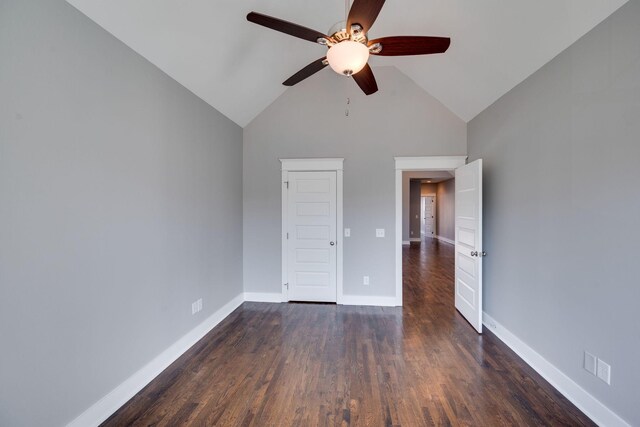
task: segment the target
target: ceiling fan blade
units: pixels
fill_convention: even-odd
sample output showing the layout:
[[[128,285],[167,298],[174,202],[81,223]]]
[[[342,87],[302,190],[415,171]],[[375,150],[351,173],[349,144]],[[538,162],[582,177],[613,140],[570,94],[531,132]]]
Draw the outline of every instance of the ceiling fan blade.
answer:
[[[375,21],[379,13],[385,2],[385,0],[354,0],[348,15],[347,24],[347,30],[350,30],[351,26],[355,24],[358,24],[363,27],[362,32],[367,33]]]
[[[247,16],[247,20],[256,24],[264,26],[271,29],[303,39],[316,43],[319,38],[328,39],[328,36],[317,31],[283,20],[266,15],[254,12],[250,12]]]
[[[326,61],[326,56],[311,63],[293,75],[282,84],[288,86],[292,86],[300,82],[326,67],[328,64]]]
[[[353,78],[366,95],[370,95],[378,91],[376,80],[370,67],[367,63],[364,68],[360,71],[352,76]]]
[[[382,56],[424,55],[429,54],[442,53],[446,51],[450,44],[450,38],[444,37],[410,36],[394,36],[390,37],[385,37],[369,41],[369,46],[379,43],[383,49],[376,54],[374,49],[371,54]]]

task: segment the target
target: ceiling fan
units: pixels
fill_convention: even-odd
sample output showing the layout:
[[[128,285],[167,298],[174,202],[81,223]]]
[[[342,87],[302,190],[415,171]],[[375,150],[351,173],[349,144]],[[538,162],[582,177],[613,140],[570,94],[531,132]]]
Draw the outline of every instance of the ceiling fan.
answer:
[[[410,36],[394,36],[369,40],[367,35],[386,0],[354,0],[348,13],[346,22],[339,22],[329,30],[329,35],[283,20],[251,11],[247,16],[248,21],[306,40],[328,47],[327,55],[311,63],[293,75],[282,84],[292,86],[309,77],[329,65],[336,72],[353,78],[366,95],[374,94],[378,89],[375,78],[367,62],[370,54],[384,56],[425,55],[445,52],[450,44],[450,38],[444,37]]]

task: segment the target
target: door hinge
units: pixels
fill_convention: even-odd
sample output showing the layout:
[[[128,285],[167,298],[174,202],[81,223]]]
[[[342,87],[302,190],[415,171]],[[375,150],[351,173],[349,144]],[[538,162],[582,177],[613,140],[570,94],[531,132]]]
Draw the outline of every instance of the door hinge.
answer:
[[[287,241],[289,238],[289,234],[287,231],[286,236]]]

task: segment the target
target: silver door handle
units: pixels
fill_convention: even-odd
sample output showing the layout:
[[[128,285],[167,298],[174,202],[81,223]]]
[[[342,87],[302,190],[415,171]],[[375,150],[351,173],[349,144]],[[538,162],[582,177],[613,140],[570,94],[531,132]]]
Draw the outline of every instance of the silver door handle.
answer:
[[[474,257],[483,257],[487,255],[485,251],[480,252],[476,251],[471,251],[470,255]]]
[[[330,244],[332,246],[336,245],[335,244],[335,242],[331,241]]]

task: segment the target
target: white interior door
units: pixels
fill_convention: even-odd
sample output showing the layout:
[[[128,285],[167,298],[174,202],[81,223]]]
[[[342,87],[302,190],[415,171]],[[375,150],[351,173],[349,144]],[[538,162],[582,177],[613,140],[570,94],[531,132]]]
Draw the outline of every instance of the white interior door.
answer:
[[[423,196],[424,210],[423,218],[424,230],[424,235],[427,237],[435,237],[435,196]]]
[[[336,302],[337,294],[336,284],[337,272],[337,245],[336,171],[332,172],[289,172],[288,181],[287,248],[288,257],[287,261],[288,281],[288,300],[295,301]]]
[[[482,258],[484,254],[482,250],[482,160],[480,159],[456,169],[455,175],[455,307],[480,334],[482,331]]]

